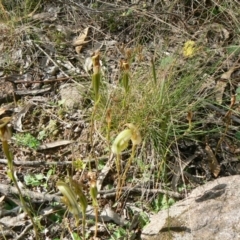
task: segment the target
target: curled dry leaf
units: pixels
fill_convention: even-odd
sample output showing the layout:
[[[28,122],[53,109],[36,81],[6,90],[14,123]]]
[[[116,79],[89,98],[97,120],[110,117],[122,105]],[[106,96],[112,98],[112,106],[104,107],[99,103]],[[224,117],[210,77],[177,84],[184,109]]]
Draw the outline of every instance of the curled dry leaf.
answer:
[[[82,47],[82,45],[78,46],[76,46],[75,49],[76,53],[78,53],[78,55],[81,51]]]
[[[233,66],[226,72],[221,75],[221,79],[223,79],[230,80],[231,78],[232,73],[237,69],[240,67],[236,61]]]
[[[215,155],[214,154],[212,150],[208,144],[206,144],[205,150],[207,154],[208,158],[209,166],[212,173],[216,178],[219,174],[220,172],[220,166],[217,160]]]
[[[32,103],[29,103],[26,105],[15,115],[13,123],[14,129],[20,132],[24,132],[22,124],[22,120],[25,116],[26,114],[33,105]]]
[[[234,63],[232,66],[233,67],[230,67],[228,71],[223,73],[221,76],[221,79],[230,80],[234,71],[240,68],[239,62],[240,58],[238,58]]]
[[[76,39],[74,39],[73,44],[74,48],[75,46],[75,50],[78,54],[80,53],[82,48],[84,44],[88,43],[90,41],[85,41],[86,38],[88,33],[89,27],[88,27],[84,29]]]

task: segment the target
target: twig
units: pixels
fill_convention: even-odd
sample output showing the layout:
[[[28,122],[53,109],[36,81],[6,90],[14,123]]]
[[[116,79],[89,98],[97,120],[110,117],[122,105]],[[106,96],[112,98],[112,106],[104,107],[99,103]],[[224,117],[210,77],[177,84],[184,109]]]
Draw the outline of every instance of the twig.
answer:
[[[18,235],[13,230],[9,228],[10,229],[5,229],[3,230],[1,226],[0,231],[0,235],[1,239],[17,239]],[[11,236],[12,238],[9,237]]]
[[[19,166],[24,166],[35,167],[39,166],[54,165],[61,166],[72,165],[73,162],[71,161],[66,161],[62,162],[58,161],[26,161],[14,160],[13,163],[14,165]],[[89,159],[88,158],[81,160],[85,163],[92,162],[95,162],[95,159]],[[108,160],[108,157],[106,156],[102,156],[104,157],[97,157],[97,160],[104,160],[104,161]],[[5,159],[0,159],[0,164],[7,164],[7,160]]]
[[[53,79],[46,79],[30,81],[20,80],[22,79],[18,80],[13,80],[15,79],[11,76],[7,76],[7,77],[0,78],[0,80],[4,80],[9,82],[13,82],[14,84],[18,84],[22,83],[26,84],[43,83],[43,84],[47,83],[56,82],[62,81],[69,80],[72,78],[80,77],[83,78],[89,78],[89,75],[76,75],[78,76],[64,77]]]
[[[126,187],[122,187],[121,191],[130,192],[140,193],[144,192],[146,194],[153,193],[151,194],[161,193],[165,194],[171,197],[178,198],[176,199],[181,199],[185,197],[183,195],[176,192],[168,191],[169,190],[157,189],[149,189],[138,187],[132,188]],[[110,197],[114,197],[116,194],[117,190],[115,187],[114,189],[108,190],[101,190],[97,193],[102,194],[103,194],[103,197],[108,198]]]
[[[220,113],[220,114],[224,116],[229,112],[227,111],[226,111],[220,108],[213,105],[214,104],[207,103],[206,106],[207,107],[211,109]],[[240,123],[240,118],[237,117],[231,114],[231,117],[230,115],[231,120],[237,123]]]
[[[54,65],[54,66],[59,67],[59,70],[63,73],[65,77],[69,77],[69,78],[71,77],[60,68],[59,64],[56,63],[47,52],[42,49],[37,43],[34,43],[37,48],[45,54]],[[84,87],[83,85],[79,83],[72,79],[72,81],[79,85],[82,85],[80,86]]]
[[[28,232],[31,228],[32,227],[32,223],[30,223],[30,224],[26,226],[24,230],[22,231],[20,235],[17,235],[19,236],[14,239],[18,240],[22,239],[24,235],[28,233]]]
[[[61,197],[56,195],[57,194],[48,194],[40,193],[24,189],[21,189],[22,193],[23,196],[28,198],[32,203],[37,202],[37,203],[47,201],[51,202],[52,201],[56,202],[61,203]],[[106,209],[102,211],[100,215],[99,220],[106,222],[113,221],[118,224],[122,224],[120,217],[117,218],[118,215],[113,211],[107,211]],[[17,191],[16,187],[9,186],[4,184],[0,184],[0,192],[4,195],[8,196],[9,198],[9,195],[18,195],[18,191]],[[89,219],[95,219],[95,215],[93,206],[88,206],[86,216]]]
[[[30,198],[32,202],[36,202],[53,201],[60,202],[60,197],[55,194],[41,193],[32,191],[25,189],[21,189],[22,194],[25,198],[26,197]],[[18,195],[18,191],[16,187],[8,186],[10,185],[0,184],[0,192],[5,195],[7,196],[12,195]]]
[[[35,42],[34,44],[39,50],[45,54],[54,65],[55,67],[59,67],[59,70],[67,77],[69,77],[69,75],[62,70],[59,66],[60,65],[56,63],[49,54],[45,51]]]
[[[50,161],[52,162],[44,161],[22,161],[14,160],[13,163],[16,166],[24,166],[35,167],[49,165],[57,165],[59,166],[72,165],[72,161],[59,162],[61,161],[56,162]],[[7,160],[5,159],[0,159],[0,163],[3,164],[7,164]]]
[[[195,153],[183,161],[181,160],[183,159],[181,159],[176,156],[176,159],[179,164],[179,166],[175,169],[171,184],[174,191],[176,191],[178,182],[180,178],[180,177],[184,170],[195,158],[199,156],[199,152]]]
[[[99,175],[97,181],[97,188],[98,192],[100,191],[102,186],[103,182],[105,179],[110,170],[112,169],[114,162],[113,160],[114,156],[115,155],[111,154],[110,155],[107,162],[104,166]]]
[[[25,90],[15,90],[14,92],[15,94],[20,96],[23,95],[21,96],[29,95],[33,95],[33,96],[46,93],[52,90],[52,88],[50,87],[41,89]]]

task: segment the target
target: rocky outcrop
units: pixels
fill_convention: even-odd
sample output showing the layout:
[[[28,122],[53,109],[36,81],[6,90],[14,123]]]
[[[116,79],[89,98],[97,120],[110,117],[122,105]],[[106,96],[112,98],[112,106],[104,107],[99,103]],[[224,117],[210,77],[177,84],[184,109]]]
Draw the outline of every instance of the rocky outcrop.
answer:
[[[178,202],[168,210],[164,210],[153,216],[150,223],[144,228],[142,235],[142,240],[188,240],[192,239],[197,240],[201,240],[205,239],[212,240],[231,240],[240,239],[240,175],[225,177],[215,180],[197,188],[185,199]]]

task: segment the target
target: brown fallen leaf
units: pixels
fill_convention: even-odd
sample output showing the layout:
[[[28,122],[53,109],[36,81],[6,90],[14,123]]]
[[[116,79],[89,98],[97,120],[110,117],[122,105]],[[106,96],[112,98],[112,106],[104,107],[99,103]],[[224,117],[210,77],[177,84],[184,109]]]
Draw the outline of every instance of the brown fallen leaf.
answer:
[[[209,166],[212,173],[216,178],[219,174],[221,169],[220,170],[220,166],[212,150],[208,144],[206,144],[205,150],[207,154],[208,158]]]
[[[240,67],[238,62],[239,60],[238,58],[237,60],[229,70],[221,75],[221,79],[230,80],[231,78],[231,76],[234,71]]]
[[[81,44],[80,46],[76,46],[75,49],[76,53],[79,54],[80,54],[81,50],[83,46]]]
[[[84,29],[76,39],[74,39],[73,44],[74,48],[75,46],[75,51],[79,54],[84,44],[88,43],[90,41],[85,41],[86,38],[88,33],[89,27],[88,27]]]
[[[237,68],[235,64],[234,65],[233,67],[232,67],[226,72],[221,75],[221,79],[223,79],[227,80],[231,79],[231,76],[232,74],[235,70]]]

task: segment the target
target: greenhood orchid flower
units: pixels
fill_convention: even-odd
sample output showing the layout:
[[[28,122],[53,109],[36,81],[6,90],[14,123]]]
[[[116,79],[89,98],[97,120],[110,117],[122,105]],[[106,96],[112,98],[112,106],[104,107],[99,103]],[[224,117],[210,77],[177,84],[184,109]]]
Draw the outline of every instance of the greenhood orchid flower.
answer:
[[[127,148],[128,146],[129,141],[131,140],[133,145],[137,145],[141,143],[141,136],[139,130],[131,123],[125,125],[128,127],[128,128],[119,133],[115,140],[114,141],[112,147],[112,152],[115,154],[119,154]]]

